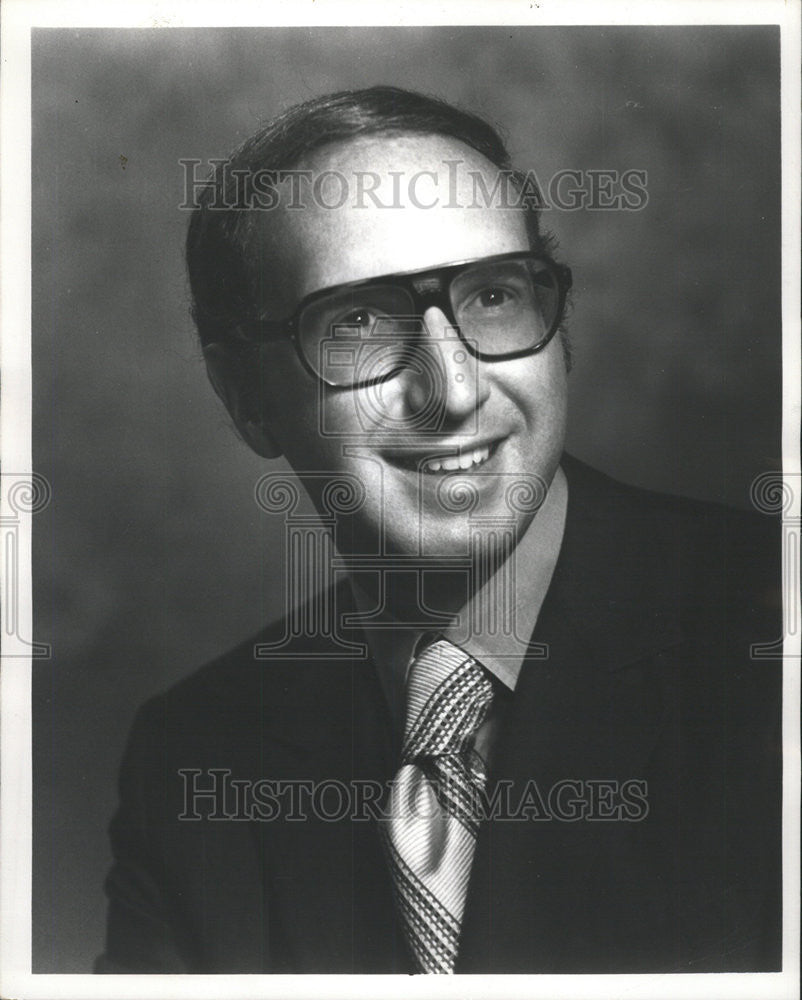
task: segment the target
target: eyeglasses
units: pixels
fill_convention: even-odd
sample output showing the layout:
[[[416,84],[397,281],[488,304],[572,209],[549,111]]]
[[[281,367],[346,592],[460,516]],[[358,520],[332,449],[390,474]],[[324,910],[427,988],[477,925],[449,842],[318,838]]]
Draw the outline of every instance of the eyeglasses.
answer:
[[[423,322],[424,311],[435,305],[442,311],[451,327],[443,336],[458,338],[471,355],[484,362],[511,360],[533,354],[545,348],[559,327],[572,281],[570,269],[533,252],[517,252],[460,262],[425,270],[397,273],[324,288],[305,297],[290,317],[282,320],[261,320],[241,332],[245,339],[265,342],[289,336],[304,366],[330,387],[359,388],[392,378],[414,364],[415,355],[434,342]]]

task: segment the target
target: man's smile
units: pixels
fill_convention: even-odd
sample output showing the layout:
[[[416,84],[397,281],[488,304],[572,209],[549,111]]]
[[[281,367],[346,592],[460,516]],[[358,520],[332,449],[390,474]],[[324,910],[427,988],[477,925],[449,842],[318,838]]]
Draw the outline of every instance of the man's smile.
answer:
[[[410,471],[431,475],[461,471],[470,471],[481,467],[493,457],[501,444],[506,438],[502,437],[471,445],[465,444],[436,448],[430,447],[426,449],[390,451],[384,452],[383,456],[388,463]]]

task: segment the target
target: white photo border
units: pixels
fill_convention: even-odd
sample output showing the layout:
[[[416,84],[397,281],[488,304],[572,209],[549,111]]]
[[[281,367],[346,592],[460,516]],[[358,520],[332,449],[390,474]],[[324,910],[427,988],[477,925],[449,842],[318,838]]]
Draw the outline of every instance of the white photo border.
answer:
[[[0,426],[4,475],[31,476],[30,260],[31,256],[31,29],[35,27],[144,27],[162,31],[177,27],[377,25],[597,25],[778,24],[781,29],[782,126],[783,459],[785,475],[799,475],[800,377],[800,4],[775,0],[694,0],[591,3],[565,0],[443,0],[435,4],[414,0],[397,3],[360,0],[273,0],[269,2],[119,2],[113,5],[76,0],[5,0],[2,6],[2,80],[0,98],[2,204],[0,210],[3,393]],[[405,996],[565,997],[738,998],[799,996],[799,637],[787,636],[784,684],[784,865],[783,973],[764,974],[448,977],[354,976],[114,976],[31,974],[31,662],[4,632],[0,703],[2,707],[2,787],[0,919],[0,996],[23,998],[216,998],[311,996],[344,997]],[[18,634],[31,636],[31,516],[22,514],[19,523]],[[797,488],[788,517],[800,519],[800,496]],[[798,592],[785,613],[800,619]],[[2,513],[9,513],[4,493]]]

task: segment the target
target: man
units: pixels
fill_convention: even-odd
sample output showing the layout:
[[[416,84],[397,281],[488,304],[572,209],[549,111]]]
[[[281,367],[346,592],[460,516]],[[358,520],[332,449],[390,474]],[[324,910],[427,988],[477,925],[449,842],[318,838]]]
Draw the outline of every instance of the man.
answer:
[[[561,325],[571,273],[554,261],[524,175],[513,172],[500,137],[485,123],[438,101],[389,87],[319,98],[289,110],[240,147],[201,197],[187,240],[194,313],[211,380],[245,441],[266,460],[284,454],[336,538],[335,589],[300,616],[304,629],[279,623],[146,704],[137,716],[121,772],[121,804],[113,822],[108,937],[99,972],[539,972],[762,971],[780,968],[778,670],[750,659],[750,645],[776,637],[777,538],[746,514],[624,487],[563,454],[569,350]]]

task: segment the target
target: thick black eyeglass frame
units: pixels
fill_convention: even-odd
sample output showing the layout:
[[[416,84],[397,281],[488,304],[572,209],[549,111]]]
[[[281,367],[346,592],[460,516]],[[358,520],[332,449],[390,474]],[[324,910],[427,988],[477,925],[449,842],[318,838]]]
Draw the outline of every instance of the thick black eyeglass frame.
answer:
[[[530,251],[515,252],[469,259],[431,268],[398,272],[330,286],[316,290],[303,298],[289,317],[279,320],[258,320],[248,326],[256,329],[257,337],[244,336],[245,340],[267,343],[288,336],[305,368],[316,378],[332,388],[352,389],[361,387],[364,383],[358,382],[348,386],[332,385],[317,372],[305,355],[299,340],[299,325],[301,314],[311,304],[334,293],[346,292],[376,285],[397,285],[408,293],[415,307],[415,316],[422,320],[425,310],[433,306],[441,310],[470,354],[482,362],[493,362],[511,360],[532,355],[544,349],[554,336],[563,318],[567,296],[572,286],[572,273],[569,267],[556,262],[546,255]],[[546,336],[534,346],[500,354],[488,354],[477,350],[461,331],[454,315],[450,297],[451,286],[456,277],[468,268],[480,264],[489,264],[514,260],[532,260],[543,264],[555,276],[558,295],[558,307]],[[416,282],[425,282],[422,289],[416,287]],[[424,287],[427,280],[431,283],[430,287]]]

